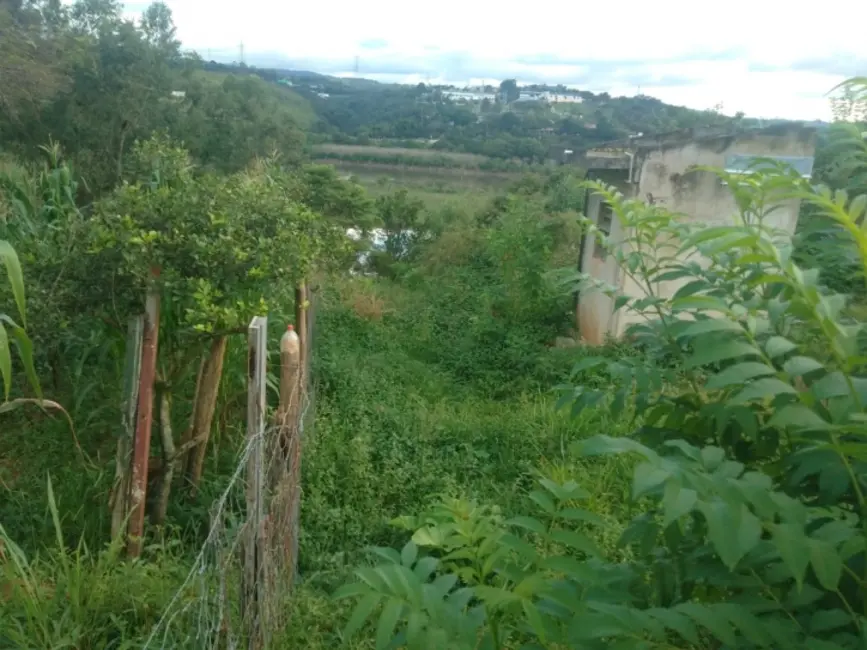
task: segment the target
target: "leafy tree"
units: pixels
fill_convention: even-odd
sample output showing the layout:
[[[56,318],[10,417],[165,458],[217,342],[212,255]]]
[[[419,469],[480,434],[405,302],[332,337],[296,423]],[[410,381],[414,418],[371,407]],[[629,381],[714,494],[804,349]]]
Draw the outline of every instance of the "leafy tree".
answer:
[[[501,82],[499,86],[500,100],[507,104],[512,103],[520,97],[520,90],[515,79],[508,79]]]
[[[385,234],[385,251],[396,261],[406,260],[413,253],[412,244],[421,236],[419,230],[422,225],[422,212],[425,205],[421,200],[411,197],[407,189],[402,188],[397,191],[377,198],[375,208],[378,215],[381,220]]]
[[[146,291],[155,286],[162,294],[163,316],[160,335],[161,376],[158,391],[169,395],[196,368],[195,359],[202,356],[206,371],[200,374],[191,424],[181,442],[181,448],[193,447],[186,462],[188,480],[195,489],[200,481],[228,335],[244,330],[253,315],[267,313],[270,305],[289,302],[297,282],[342,256],[346,240],[342,229],[326,221],[296,200],[292,179],[272,160],[263,160],[247,171],[225,178],[208,174],[195,174],[187,152],[164,136],[135,144],[133,169],[140,175],[135,183],[125,184],[99,201],[94,209],[92,254],[94,265],[117,269],[109,303],[123,314],[137,314]],[[170,427],[163,427],[164,475],[155,520],[164,519],[175,456]],[[171,400],[159,400],[164,410],[170,408]],[[207,405],[207,413],[198,412],[198,404]],[[171,414],[164,414],[160,422],[171,422]]]

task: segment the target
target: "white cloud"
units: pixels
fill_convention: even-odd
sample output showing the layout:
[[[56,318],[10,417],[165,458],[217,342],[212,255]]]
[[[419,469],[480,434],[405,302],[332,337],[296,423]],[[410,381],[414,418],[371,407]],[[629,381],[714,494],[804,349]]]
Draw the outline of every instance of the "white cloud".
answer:
[[[251,61],[257,53],[310,64],[332,73],[350,71],[357,55],[364,76],[391,75],[391,80],[426,78],[463,82],[471,77],[497,79],[513,75],[523,82],[552,81],[615,94],[633,94],[639,90],[669,102],[705,109],[721,101],[727,113],[742,110],[750,115],[812,119],[829,117],[828,100],[822,96],[848,74],[845,61],[867,62],[858,32],[867,19],[867,4],[841,0],[826,0],[820,7],[800,8],[782,0],[729,0],[721,5],[703,5],[684,0],[654,2],[586,3],[540,0],[512,9],[498,0],[439,0],[422,6],[402,0],[333,0],[329,3],[293,2],[282,0],[169,0],[183,45],[201,53],[236,52],[241,41]],[[402,68],[398,74],[389,71],[396,63]],[[828,60],[838,64],[829,72]]]

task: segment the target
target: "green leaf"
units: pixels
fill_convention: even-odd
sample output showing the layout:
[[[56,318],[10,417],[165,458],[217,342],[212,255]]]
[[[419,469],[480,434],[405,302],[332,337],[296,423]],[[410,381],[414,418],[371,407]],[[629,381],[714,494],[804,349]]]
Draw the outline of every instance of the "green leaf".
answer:
[[[439,527],[430,526],[418,529],[412,536],[412,541],[419,546],[442,547],[445,542],[446,537],[444,531]]]
[[[690,618],[683,614],[672,609],[654,608],[646,610],[647,614],[656,619],[666,627],[674,631],[690,644],[697,645],[700,643],[698,633]]]
[[[674,521],[691,512],[697,502],[697,494],[695,490],[681,487],[676,481],[668,481],[666,487],[663,498],[664,516],[663,526],[668,526]]]
[[[731,404],[743,404],[754,400],[777,396],[783,394],[797,395],[797,391],[789,384],[774,377],[768,377],[753,381],[749,384],[740,392],[732,398]]]
[[[12,372],[12,364],[7,333],[1,321],[0,323],[0,377],[2,377],[4,392],[4,399],[8,399],[11,390]]]
[[[634,469],[633,484],[633,498],[637,499],[651,490],[663,484],[670,477],[670,472],[659,468],[649,463],[641,463]]]
[[[761,523],[755,515],[744,505],[719,500],[711,502],[702,502],[699,507],[708,524],[708,538],[723,563],[732,571],[743,556],[755,547],[760,542],[762,529]]]
[[[781,356],[797,348],[796,344],[781,336],[772,336],[766,343],[765,347],[766,353],[771,359]]]
[[[401,560],[400,554],[395,549],[388,547],[370,547],[369,550],[370,553],[377,556],[390,564],[399,564]]]
[[[426,556],[418,559],[413,570],[413,572],[419,580],[423,582],[428,580],[437,567],[439,563],[438,559],[430,556]]]
[[[389,599],[385,606],[378,622],[376,634],[376,650],[383,650],[389,646],[394,635],[394,631],[404,606],[400,600],[396,599]]]
[[[26,318],[26,308],[25,291],[23,279],[23,274],[18,256],[10,244],[4,240],[0,240],[0,256],[4,261],[14,299],[22,325],[26,327],[27,323]]]
[[[507,521],[506,525],[517,526],[539,534],[545,534],[547,530],[546,526],[539,520],[528,516],[517,516]]]
[[[673,297],[674,300],[676,300],[688,297],[711,287],[711,286],[705,279],[696,279],[698,280],[693,280],[685,284],[678,288]]]
[[[702,296],[694,295],[678,298],[672,300],[670,305],[673,312],[683,312],[681,311],[693,312],[699,310],[709,310],[722,313],[727,313],[730,311],[728,305],[722,300],[716,297],[703,295]]]
[[[339,600],[347,598],[363,596],[370,593],[369,585],[359,582],[344,585],[336,590],[332,597],[335,600]]]
[[[414,610],[409,613],[406,630],[406,639],[409,646],[414,647],[419,643],[425,619],[424,615],[418,611]]]
[[[586,370],[597,367],[606,363],[608,361],[603,357],[588,357],[577,362],[572,369],[572,375],[573,377]]]
[[[737,323],[729,319],[708,319],[697,321],[689,325],[681,334],[682,337],[690,337],[711,332],[725,331],[736,332],[743,332],[743,328]]]
[[[573,452],[579,456],[588,456],[606,455],[635,452],[648,459],[658,458],[657,454],[648,447],[636,441],[626,437],[614,437],[602,435],[598,435],[577,442],[572,445]]]
[[[613,311],[615,312],[619,310],[627,304],[628,304],[632,297],[623,295],[619,295],[615,298]]]
[[[17,345],[18,350],[28,381],[39,399],[43,396],[39,380],[35,370],[35,365],[32,342],[23,328],[17,326],[12,328],[12,333]]]
[[[725,452],[722,448],[714,446],[709,446],[701,449],[700,456],[703,466],[710,472],[715,471],[722,463],[725,459]]]
[[[529,494],[529,498],[541,507],[547,514],[554,514],[556,511],[556,506],[552,498],[546,493],[539,490],[534,490]]]
[[[830,591],[836,591],[841,576],[843,564],[841,559],[835,547],[831,544],[823,540],[810,539],[809,542],[809,555],[811,564],[821,585],[826,589]]]
[[[811,390],[816,399],[823,400],[835,397],[845,396],[850,394],[848,383],[844,374],[839,371],[833,371],[812,384]]]
[[[414,542],[410,541],[402,548],[400,559],[403,566],[410,568],[412,567],[416,560],[418,555],[418,547]]]
[[[597,557],[603,557],[603,554],[593,541],[581,534],[575,531],[565,530],[555,530],[550,533],[549,538],[551,541],[562,544],[576,550],[581,551],[589,555]]]
[[[349,641],[361,628],[369,618],[381,600],[381,595],[374,593],[370,593],[361,600],[356,606],[342,633],[343,638],[345,643]]]
[[[811,633],[815,634],[851,625],[853,621],[852,617],[844,611],[837,609],[821,610],[814,613],[810,620],[809,628]]]
[[[804,579],[810,558],[810,553],[807,538],[802,527],[791,523],[784,523],[774,526],[772,534],[772,540],[783,562],[795,579],[799,589],[802,588]]]
[[[796,403],[783,406],[783,407],[776,410],[773,416],[768,423],[768,427],[777,427],[781,428],[790,427],[797,429],[828,430],[833,426],[821,418],[815,411],[800,403]]]
[[[706,629],[725,645],[733,647],[737,645],[737,641],[729,623],[707,606],[696,603],[684,603],[676,606],[675,610],[688,616],[699,625]]]
[[[732,365],[713,376],[708,380],[705,387],[709,390],[718,389],[732,385],[744,383],[757,377],[772,375],[776,373],[775,369],[763,363],[749,361]]]
[[[575,508],[568,508],[558,512],[557,515],[558,518],[576,521],[581,521],[600,526],[605,526],[606,522],[603,518],[596,514],[586,510]]]
[[[726,616],[737,632],[744,636],[748,641],[760,647],[772,647],[772,642],[763,628],[761,622],[742,605],[725,603],[718,605],[716,609],[724,612]]]
[[[814,359],[803,356],[796,356],[787,360],[783,366],[784,371],[791,376],[805,376],[815,371],[824,369],[823,365]]]
[[[693,368],[715,363],[731,359],[740,358],[746,356],[760,356],[758,350],[751,345],[740,341],[722,341],[715,345],[711,345],[703,346],[694,352],[692,356],[688,358],[684,364],[684,368]]]
[[[525,599],[522,602],[522,607],[527,621],[535,634],[543,645],[546,644],[547,635],[543,621],[538,609],[531,600]]]

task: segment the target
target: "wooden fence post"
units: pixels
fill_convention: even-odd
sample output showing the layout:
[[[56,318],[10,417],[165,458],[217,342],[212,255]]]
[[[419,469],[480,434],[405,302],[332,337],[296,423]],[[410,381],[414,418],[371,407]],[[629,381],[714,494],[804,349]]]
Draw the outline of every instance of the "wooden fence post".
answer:
[[[160,311],[160,300],[159,289],[153,285],[149,290],[146,298],[137,419],[133,449],[132,472],[130,491],[130,515],[128,531],[127,555],[134,558],[140,556],[143,540],[144,522],[153,409],[153,393],[158,346]],[[154,280],[158,275],[158,271],[153,270]]]
[[[136,418],[141,374],[142,349],[145,320],[143,314],[129,319],[125,351],[123,395],[122,430],[118,440],[116,456],[116,475],[111,494],[111,540],[116,540],[127,531],[129,508],[131,472],[131,457],[135,435]]]
[[[243,618],[248,637],[248,650],[258,650],[266,645],[268,632],[264,615],[266,608],[265,596],[263,527],[264,517],[264,436],[266,405],[267,323],[267,317],[257,316],[251,322],[248,329],[248,361],[247,442],[250,447],[247,468],[246,506],[247,510],[242,595]]]
[[[307,318],[308,298],[307,287],[305,282],[301,280],[295,290],[295,317],[297,333],[301,344],[300,358],[299,360],[301,371],[299,378],[299,385],[301,386],[302,394],[306,383],[305,371],[306,365],[306,348],[308,335],[307,330]]]

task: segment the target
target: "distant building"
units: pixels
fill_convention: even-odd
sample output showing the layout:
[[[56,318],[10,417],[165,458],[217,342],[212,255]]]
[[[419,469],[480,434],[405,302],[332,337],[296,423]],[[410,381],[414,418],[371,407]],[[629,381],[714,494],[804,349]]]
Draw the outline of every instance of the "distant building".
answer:
[[[467,90],[459,91],[446,90],[442,92],[442,96],[456,102],[462,102],[466,103],[481,102],[486,99],[492,102],[496,100],[496,94],[479,91],[471,91]]]
[[[757,158],[770,158],[787,163],[807,179],[812,175],[815,147],[815,129],[798,124],[755,129],[686,130],[657,136],[636,137],[587,150],[570,157],[572,163],[586,168],[588,177],[616,187],[628,198],[640,198],[706,223],[726,223],[739,211],[733,195],[716,174],[695,168],[702,166],[721,168],[734,173],[750,173],[750,164]],[[590,344],[602,344],[608,334],[618,338],[639,316],[614,308],[614,299],[602,293],[595,292],[578,295],[576,318],[582,338]],[[634,281],[623,273],[616,261],[590,235],[583,238],[579,256],[580,270],[630,296],[642,295]],[[590,194],[585,201],[586,215],[614,244],[623,237],[619,222],[599,194]],[[790,198],[768,214],[769,224],[793,234],[797,224],[800,202]],[[662,282],[658,289],[660,296],[672,296],[680,288],[682,281]]]
[[[518,101],[538,101],[550,103],[582,103],[583,99],[580,95],[569,93],[546,91],[531,90],[521,89]]]
[[[579,104],[584,102],[583,97],[577,94],[557,93],[548,93],[546,99],[550,103],[570,103]]]
[[[187,96],[185,91],[171,91],[171,95],[170,93],[172,99],[183,99]]]

